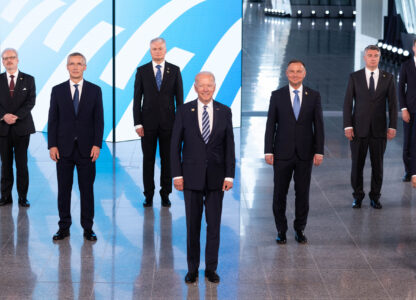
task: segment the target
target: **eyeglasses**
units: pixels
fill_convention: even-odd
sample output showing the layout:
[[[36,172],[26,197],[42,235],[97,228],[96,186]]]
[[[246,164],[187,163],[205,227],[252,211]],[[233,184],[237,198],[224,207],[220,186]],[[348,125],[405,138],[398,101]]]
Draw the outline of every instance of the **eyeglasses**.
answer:
[[[4,57],[1,59],[6,60],[14,60],[18,57],[14,56],[9,56],[11,57]]]

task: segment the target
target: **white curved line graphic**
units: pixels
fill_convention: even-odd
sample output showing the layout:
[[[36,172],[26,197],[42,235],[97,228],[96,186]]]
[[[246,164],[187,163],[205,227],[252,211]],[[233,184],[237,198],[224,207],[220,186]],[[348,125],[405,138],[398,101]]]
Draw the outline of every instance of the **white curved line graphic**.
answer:
[[[57,21],[47,35],[44,41],[44,44],[53,50],[57,52],[61,49],[62,45],[77,25],[82,21],[85,16],[99,4],[104,0],[77,0],[67,9]]]
[[[118,123],[116,127],[116,142],[125,141],[139,139],[134,129],[134,123],[132,110],[133,108],[133,98],[129,105]],[[166,54],[166,61],[171,62],[180,67],[181,70],[183,70],[195,54],[191,52],[175,47]],[[111,142],[112,142],[113,129],[109,134],[105,140]]]
[[[117,62],[116,79],[116,88],[124,89],[134,72],[138,64],[143,58],[149,49],[149,44],[150,40],[160,35],[178,18],[189,9],[206,0],[172,0],[158,10],[141,25],[134,33],[121,49],[115,58]],[[104,70],[100,77],[100,79],[110,85],[112,84],[112,59],[111,59]]]
[[[57,9],[65,4],[64,2],[56,0],[45,0],[38,5],[27,14],[16,26],[10,33],[2,43],[8,47],[12,47],[18,50],[23,43],[42,22]]]
[[[224,35],[213,50],[210,55],[201,69],[201,71],[208,71],[212,72],[215,76],[216,80],[216,90],[214,94],[214,98],[215,98],[226,76],[233,64],[241,49],[241,18],[236,22],[231,27]],[[197,98],[197,95],[192,85],[186,98],[186,102],[190,101]]]
[[[1,14],[1,17],[5,20],[10,23],[13,22],[16,17],[27,3],[28,3],[29,0],[11,0],[8,5],[4,8]]]
[[[232,119],[233,127],[240,127],[241,125],[241,87],[240,87],[233,101],[231,106],[232,114]]]
[[[43,87],[39,94],[38,93],[36,104],[32,112],[34,116],[35,126],[38,131],[43,131],[45,126],[46,126],[50,101],[50,93],[53,86],[69,79],[66,67],[67,58],[65,57],[58,66]],[[102,21],[89,31],[68,53],[77,52],[81,52],[86,58],[88,62],[100,50],[104,44],[112,38],[112,24]],[[120,27],[116,27],[116,36],[125,29]]]

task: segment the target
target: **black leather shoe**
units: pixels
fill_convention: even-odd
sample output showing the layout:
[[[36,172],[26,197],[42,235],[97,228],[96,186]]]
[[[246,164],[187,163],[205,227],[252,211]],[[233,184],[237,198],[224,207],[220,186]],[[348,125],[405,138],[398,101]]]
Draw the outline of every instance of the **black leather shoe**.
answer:
[[[21,207],[30,207],[30,203],[27,199],[19,198],[19,201],[18,202]]]
[[[153,203],[153,198],[145,198],[145,201],[143,203],[143,207],[152,207]]]
[[[279,244],[286,244],[287,240],[286,239],[286,233],[284,232],[278,232],[277,238],[276,239],[276,243]]]
[[[371,200],[370,205],[375,209],[381,209],[382,207],[382,206],[379,200]]]
[[[185,277],[185,283],[192,283],[196,282],[196,280],[198,277],[198,272],[188,272]]]
[[[67,237],[70,236],[70,231],[68,230],[58,230],[56,234],[53,236],[53,240],[62,240]]]
[[[164,207],[171,207],[171,201],[170,201],[168,196],[161,196],[161,205]]]
[[[304,236],[304,232],[300,230],[296,230],[295,233],[295,239],[298,243],[302,244],[306,244],[307,243],[307,239],[305,235]]]
[[[7,197],[9,198],[1,198],[0,201],[0,206],[2,206],[10,204],[13,202],[11,197]]]
[[[405,174],[402,179],[403,182],[410,182],[411,180],[412,175],[409,173],[405,173]]]
[[[90,241],[97,241],[97,237],[95,233],[93,232],[95,231],[89,230],[84,230],[84,234],[83,234],[85,238],[86,239]]]
[[[213,283],[218,283],[220,282],[220,278],[218,274],[214,271],[212,271],[206,270],[205,272],[205,276],[208,280],[209,281]]]
[[[361,208],[362,200],[356,199],[355,198],[352,204],[352,208],[359,209],[357,208]]]

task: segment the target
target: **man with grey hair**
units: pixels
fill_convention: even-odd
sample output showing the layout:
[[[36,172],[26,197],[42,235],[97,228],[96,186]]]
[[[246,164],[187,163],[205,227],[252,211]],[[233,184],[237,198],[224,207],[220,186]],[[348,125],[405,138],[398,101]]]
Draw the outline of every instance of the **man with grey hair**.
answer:
[[[2,165],[1,166],[1,193],[0,206],[12,203],[12,195],[11,193],[14,180],[13,173],[13,156],[15,157],[16,169],[18,200],[19,205],[23,207],[29,207],[30,203],[27,198],[29,182],[29,177],[27,163],[27,151],[31,134],[35,132],[31,111],[35,104],[36,95],[35,82],[33,77],[20,71],[18,67],[19,60],[17,50],[10,48],[6,48],[2,53],[2,61],[6,71],[0,75],[0,153]]]
[[[157,143],[159,140],[159,148],[161,165],[160,186],[161,205],[165,207],[170,207],[171,203],[169,199],[169,195],[172,190],[172,181],[170,171],[170,156],[169,151],[172,128],[175,117],[175,111],[183,102],[183,90],[182,79],[179,67],[165,61],[166,49],[166,43],[164,39],[159,37],[154,39],[150,42],[150,53],[152,57],[152,61],[138,68],[135,79],[134,90],[134,97],[133,110],[134,124],[136,132],[141,139],[141,143],[143,155],[143,179],[145,200],[143,204],[144,208],[153,206],[153,198],[155,186],[154,179],[154,169]]]
[[[374,209],[381,209],[382,207],[380,200],[383,177],[383,159],[386,146],[386,140],[390,140],[394,138],[396,134],[397,122],[397,102],[395,80],[393,75],[378,68],[380,57],[380,50],[376,45],[371,45],[365,48],[364,55],[365,67],[362,69],[351,74],[349,80],[344,100],[343,117],[343,125],[346,137],[350,142],[352,160],[351,177],[351,183],[353,190],[353,202],[352,207],[356,209],[361,208],[362,201],[365,196],[363,185],[363,171],[368,150],[369,151],[372,169],[371,180],[371,189],[369,194],[370,204]],[[387,124],[386,111],[388,107],[389,121]]]
[[[192,283],[197,280],[200,261],[200,234],[202,214],[204,206],[207,225],[205,257],[205,276],[210,282],[217,283],[221,280],[216,272],[218,261],[222,204],[224,193],[233,187],[233,180],[235,173],[235,152],[231,109],[212,99],[216,88],[214,75],[209,72],[200,72],[195,78],[194,88],[198,95],[197,99],[179,107],[174,124],[171,143],[171,168],[175,189],[184,192],[187,234],[187,256],[188,272],[185,277],[185,283]]]

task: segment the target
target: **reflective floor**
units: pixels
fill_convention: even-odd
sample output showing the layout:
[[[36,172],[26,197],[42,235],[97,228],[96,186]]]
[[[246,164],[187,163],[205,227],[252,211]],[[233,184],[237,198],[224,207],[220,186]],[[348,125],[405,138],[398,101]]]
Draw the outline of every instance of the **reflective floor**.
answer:
[[[172,208],[161,208],[159,197],[155,197],[153,208],[143,209],[141,163],[142,159],[140,142],[136,141],[113,144],[104,144],[97,165],[97,175],[95,185],[95,218],[94,229],[98,237],[96,244],[84,240],[79,220],[79,191],[77,185],[73,188],[71,237],[53,244],[52,235],[56,232],[58,223],[56,172],[55,163],[50,160],[47,149],[46,135],[37,133],[32,135],[29,150],[29,161],[30,183],[28,198],[32,204],[30,208],[19,208],[17,203],[0,208],[0,299],[199,299],[234,298],[237,293],[238,281],[237,273],[239,260],[239,216],[240,198],[239,159],[234,189],[226,194],[223,207],[220,254],[218,272],[222,279],[221,284],[211,284],[204,279],[204,251],[201,251],[200,278],[197,285],[186,285],[183,280],[187,271],[186,256],[186,236],[185,211],[182,193],[174,191],[171,195]],[[201,249],[205,249],[205,225],[201,231]],[[239,145],[239,129],[235,129],[235,143]],[[159,160],[155,173],[160,177]],[[15,187],[12,198],[17,199]]]
[[[409,183],[402,183],[403,168],[401,159],[402,128],[399,122],[398,136],[387,144],[384,166],[385,170],[381,201],[383,209],[375,210],[370,207],[368,195],[364,200],[362,209],[356,210],[351,209],[352,193],[349,181],[351,163],[349,145],[343,134],[341,111],[345,89],[349,73],[353,71],[354,53],[354,39],[353,24],[346,25],[351,29],[340,29],[337,23],[326,33],[325,24],[311,26],[311,19],[303,20],[298,30],[297,20],[268,18],[264,19],[261,4],[246,2],[244,8],[244,29],[243,84],[241,144],[241,210],[239,279],[240,293],[247,299],[416,299],[416,265],[415,261],[416,245],[416,190],[412,189]],[[269,99],[271,91],[287,83],[284,73],[286,62],[295,57],[305,60],[307,71],[305,84],[320,91],[323,101],[326,138],[324,163],[320,166],[313,168],[310,196],[310,213],[305,233],[309,241],[307,245],[300,245],[295,241],[292,226],[294,218],[294,199],[293,182],[289,190],[287,214],[289,227],[287,244],[282,246],[275,243],[276,232],[272,210],[273,172],[272,167],[265,164],[263,157],[264,133]],[[370,192],[370,163],[367,159],[365,171],[365,192]],[[313,53],[309,51],[311,44],[315,45]]]

